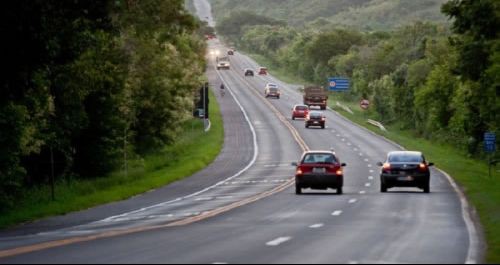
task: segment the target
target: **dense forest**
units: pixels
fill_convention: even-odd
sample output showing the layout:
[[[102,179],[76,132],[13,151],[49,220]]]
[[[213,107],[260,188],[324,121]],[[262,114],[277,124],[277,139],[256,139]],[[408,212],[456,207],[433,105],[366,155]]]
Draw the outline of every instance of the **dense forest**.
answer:
[[[500,5],[500,1],[490,0],[452,0],[437,8],[450,19],[450,24],[437,24],[430,22],[416,22],[387,31],[360,30],[333,26],[326,21],[319,20],[304,27],[298,28],[278,20],[251,12],[241,6],[219,18],[217,31],[246,51],[264,56],[274,65],[313,84],[325,85],[328,77],[334,76],[350,77],[353,89],[342,97],[354,101],[364,98],[370,99],[374,105],[370,114],[384,123],[399,125],[402,129],[414,131],[417,135],[453,144],[471,155],[482,157],[483,134],[488,131],[500,133]],[[297,1],[278,1],[285,7]],[[235,7],[238,1],[231,1]],[[225,10],[217,10],[218,15]]]
[[[179,133],[180,124],[190,117],[195,91],[203,81],[205,44],[195,32],[199,24],[184,8],[184,0],[106,0],[98,1],[20,0],[3,3],[0,13],[2,40],[0,47],[3,53],[0,84],[0,213],[13,206],[22,195],[22,191],[36,185],[46,185],[53,171],[57,181],[75,178],[86,179],[104,177],[110,172],[124,166],[124,158],[144,156],[174,142]]]
[[[337,0],[254,0],[250,1],[240,0],[211,0],[215,13],[217,17],[225,17],[229,12],[244,11],[249,11],[253,13],[278,20],[284,21],[292,27],[301,28],[313,23],[322,28],[335,27],[353,28],[365,30],[385,30],[409,24],[418,21],[430,21],[442,23],[446,23],[446,16],[440,12],[440,7],[446,0]]]

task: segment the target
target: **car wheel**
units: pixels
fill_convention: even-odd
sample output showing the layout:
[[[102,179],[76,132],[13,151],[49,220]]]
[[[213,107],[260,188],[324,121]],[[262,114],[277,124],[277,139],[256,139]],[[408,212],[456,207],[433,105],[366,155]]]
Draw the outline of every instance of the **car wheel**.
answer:
[[[322,129],[326,129],[325,128],[324,124],[323,126],[321,126]]]
[[[424,193],[430,193],[430,185],[428,182],[424,188]]]
[[[297,195],[301,195],[302,193],[302,188],[300,186],[296,185],[296,193]]]
[[[338,187],[337,190],[337,195],[342,195],[343,193],[343,188],[342,187]]]
[[[295,118],[296,117],[292,116],[292,120],[295,120]]]
[[[381,191],[382,193],[386,193],[387,191],[387,186],[386,185],[382,183],[381,186]]]
[[[308,125],[304,125],[306,126],[304,127],[308,129],[310,127]]]

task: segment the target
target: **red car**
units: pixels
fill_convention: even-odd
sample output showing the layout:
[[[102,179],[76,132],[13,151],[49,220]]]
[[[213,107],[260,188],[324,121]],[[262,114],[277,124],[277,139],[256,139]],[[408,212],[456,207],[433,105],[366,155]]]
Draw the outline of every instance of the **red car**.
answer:
[[[268,70],[266,70],[268,69],[264,67],[260,67],[258,71],[258,74],[261,75],[267,75]]]
[[[339,195],[343,193],[343,184],[344,180],[343,169],[346,165],[345,163],[341,163],[335,153],[331,151],[310,151],[304,153],[299,163],[295,163],[291,164],[296,167],[295,186],[296,184],[296,194],[302,194],[302,189],[307,188],[322,190],[327,190],[328,188],[335,189]]]
[[[292,110],[292,120],[294,120],[297,118],[306,118],[309,114],[309,107],[305,105],[295,105]]]

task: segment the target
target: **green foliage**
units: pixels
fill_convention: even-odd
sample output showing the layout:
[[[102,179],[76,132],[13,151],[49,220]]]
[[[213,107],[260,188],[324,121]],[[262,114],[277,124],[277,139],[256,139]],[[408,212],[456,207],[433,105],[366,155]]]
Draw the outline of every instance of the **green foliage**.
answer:
[[[430,139],[440,139],[447,138],[450,142],[474,155],[481,155],[482,138],[485,131],[497,132],[500,125],[498,96],[500,92],[498,75],[500,58],[498,37],[500,5],[497,1],[455,1],[444,4],[443,11],[456,20],[453,25],[455,36],[447,26],[425,22],[403,23],[391,32],[364,32],[350,28],[331,24],[329,18],[318,18],[302,28],[287,26],[243,26],[232,32],[231,39],[243,49],[266,57],[267,61],[310,83],[324,85],[329,76],[345,76],[351,78],[352,90],[344,96],[352,99],[367,98],[373,101],[376,114],[383,122],[396,124],[402,129],[410,129]],[[340,16],[346,12],[373,14],[369,20],[388,10],[397,10],[397,15],[386,13],[387,18],[407,14],[412,10],[421,10],[429,5],[440,11],[436,1],[366,1],[347,10],[332,8],[331,13]],[[253,7],[255,12],[281,18],[279,14],[262,6],[275,6],[276,2],[263,3],[247,2],[216,0],[215,9],[220,11],[222,6],[230,5],[233,10],[247,10]],[[280,1],[279,5],[284,11],[302,6],[297,1]],[[230,20],[235,26],[244,24],[236,14],[241,13],[233,12]],[[331,1],[319,3],[307,3],[312,6],[336,5]]]
[[[4,71],[0,78],[0,142],[4,147],[0,152],[0,211],[8,210],[14,200],[21,199],[22,191],[33,186],[46,184],[51,174],[51,153],[54,157],[56,180],[79,178],[103,178],[124,164],[124,157],[133,157],[155,151],[175,142],[181,132],[181,124],[187,120],[191,112],[194,92],[202,82],[204,67],[203,57],[205,48],[200,38],[194,34],[199,24],[184,8],[184,0],[100,1],[22,1],[8,2],[1,10],[2,33],[5,38],[0,47],[6,56],[2,61]]]
[[[218,17],[225,17],[229,9],[233,12],[247,11],[272,18],[285,21],[291,26],[298,28],[308,27],[315,30],[326,31],[333,27],[337,27],[361,29],[369,31],[376,30],[387,30],[396,28],[402,25],[407,25],[412,24],[417,21],[432,21],[440,23],[446,23],[446,17],[440,13],[439,7],[447,0],[393,0],[389,1],[383,0],[311,0],[306,1],[300,0],[254,0],[250,1],[240,0],[212,0],[214,13]]]

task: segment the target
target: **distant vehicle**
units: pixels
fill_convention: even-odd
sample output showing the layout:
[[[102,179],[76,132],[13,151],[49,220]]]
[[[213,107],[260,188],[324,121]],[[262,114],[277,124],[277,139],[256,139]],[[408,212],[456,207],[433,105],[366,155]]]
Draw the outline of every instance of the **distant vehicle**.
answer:
[[[248,68],[244,70],[244,75],[247,76],[254,76],[254,71],[252,69],[248,69]]]
[[[228,50],[227,54],[230,55],[234,55],[234,50],[230,50],[232,49]]]
[[[269,70],[265,67],[260,67],[258,70],[258,74],[261,75],[267,75],[268,71]]]
[[[297,118],[306,118],[309,114],[309,107],[305,105],[295,105],[292,110],[292,120],[294,120]]]
[[[303,99],[304,105],[306,105],[310,107],[313,106],[319,106],[322,110],[326,110],[328,99],[328,92],[322,87],[310,86],[312,87],[306,87]]]
[[[230,61],[229,57],[225,56],[226,57],[217,57],[216,62],[217,60],[217,70],[224,69],[230,70]]]
[[[302,189],[308,188],[320,190],[336,189],[338,195],[343,193],[343,184],[344,180],[343,169],[346,165],[345,163],[340,163],[340,161],[334,152],[330,151],[309,151],[304,153],[299,163],[295,163],[291,164],[296,167],[295,183],[296,187],[296,194],[302,194]]]
[[[398,187],[416,187],[421,189],[426,193],[430,193],[430,171],[429,167],[434,166],[434,163],[428,163],[421,152],[399,151],[389,153],[385,163],[378,163],[378,165],[382,167],[380,176],[381,180],[381,192],[385,193],[389,188]]]
[[[271,83],[267,83],[265,87],[265,91],[264,93],[266,98],[273,97],[280,99],[281,93],[280,89],[279,88],[276,84]]]
[[[306,118],[305,123],[305,127],[307,128],[315,126],[320,127],[323,129],[325,129],[326,123],[326,119],[325,115],[321,112],[317,111],[311,111]]]

